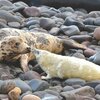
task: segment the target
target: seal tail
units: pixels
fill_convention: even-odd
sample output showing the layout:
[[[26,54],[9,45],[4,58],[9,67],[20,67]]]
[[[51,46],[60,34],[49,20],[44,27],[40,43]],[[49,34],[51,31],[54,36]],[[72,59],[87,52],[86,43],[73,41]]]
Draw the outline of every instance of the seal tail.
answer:
[[[61,39],[62,42],[65,49],[72,49],[70,48],[75,49],[80,49],[84,50],[88,48],[87,46],[86,48],[86,46],[79,43],[69,38],[65,39]]]

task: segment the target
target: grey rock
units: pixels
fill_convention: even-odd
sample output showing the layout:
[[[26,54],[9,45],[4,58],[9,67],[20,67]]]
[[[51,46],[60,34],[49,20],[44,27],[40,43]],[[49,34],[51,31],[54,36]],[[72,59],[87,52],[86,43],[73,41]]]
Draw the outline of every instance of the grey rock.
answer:
[[[64,25],[68,26],[72,25],[76,25],[80,30],[83,30],[84,29],[84,25],[83,22],[78,20],[74,18],[67,17],[65,20]]]
[[[100,84],[98,84],[95,88],[95,90],[96,94],[100,94]]]
[[[77,78],[71,78],[66,80],[65,80],[64,84],[66,85],[64,86],[69,85],[71,86],[72,85],[84,85],[86,83],[85,80]]]
[[[23,74],[19,74],[21,75],[19,77],[23,80],[28,80],[37,79],[41,79],[40,75],[36,72],[34,71],[28,71]]]
[[[98,94],[96,94],[95,97],[96,100],[100,100],[100,95]]]
[[[68,11],[74,13],[74,9],[71,7],[61,7],[58,9],[62,12],[64,12]]]
[[[33,93],[34,92],[37,91],[41,91],[46,89],[50,87],[49,86],[48,82],[42,80],[34,79],[32,80],[27,84],[32,88]]]
[[[100,17],[99,17],[95,19],[94,24],[94,25],[99,26],[100,26]]]
[[[88,35],[73,35],[75,36],[71,36],[70,38],[80,43],[86,41],[92,41],[92,36]]]
[[[4,23],[0,22],[0,28],[8,28],[10,26],[8,26]]]
[[[61,26],[60,30],[66,35],[68,36],[79,35],[80,33],[80,31],[78,27],[74,25],[68,26],[63,26],[65,25]]]
[[[58,27],[54,27],[48,32],[52,35],[58,35],[60,29]]]
[[[8,0],[0,0],[0,7],[5,6],[13,6],[13,4]]]
[[[25,82],[19,79],[15,79],[14,81],[17,87],[19,87],[21,89],[22,93],[24,93],[28,91],[32,91],[31,87]]]
[[[90,18],[92,17],[88,18],[87,18],[83,20],[83,23],[86,25],[94,25],[95,18]]]
[[[49,30],[53,27],[55,26],[55,21],[49,18],[40,18],[40,26],[45,29],[48,30]]]
[[[63,88],[63,92],[74,90],[75,89],[71,86],[66,86]]]
[[[8,22],[8,26],[14,28],[20,28],[20,23],[18,22]]]
[[[1,10],[0,11],[0,18],[6,20],[8,22],[21,22],[21,21],[18,17],[13,15],[7,11]]]
[[[83,96],[94,97],[95,96],[95,92],[93,88],[88,86],[85,86],[83,87],[69,91],[63,92],[61,92],[61,96],[62,94],[65,98],[66,96],[71,94],[72,96],[74,94],[75,96],[75,94]]]

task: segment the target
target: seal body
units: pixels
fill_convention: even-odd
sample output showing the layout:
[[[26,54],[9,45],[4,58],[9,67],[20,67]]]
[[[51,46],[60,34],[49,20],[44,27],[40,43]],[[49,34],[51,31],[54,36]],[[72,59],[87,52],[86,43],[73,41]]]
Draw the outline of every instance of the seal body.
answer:
[[[33,52],[35,55],[38,62],[43,70],[47,73],[47,77],[45,78],[51,78],[55,77],[64,78],[81,78],[88,81],[97,80],[99,80],[100,78],[100,66],[86,60],[77,58],[75,57],[63,56],[51,53],[47,51],[43,50],[39,50],[35,49],[34,51],[33,49]]]
[[[4,29],[0,29],[0,41],[2,41],[5,37],[6,39],[6,37],[10,39],[9,37],[12,36],[15,38],[16,36],[15,43],[17,39],[17,38],[21,38],[24,42],[25,39],[27,45],[31,47],[32,48],[42,49],[45,50],[55,53],[59,53],[63,51],[64,47],[72,46],[70,47],[75,48],[87,49],[86,48],[86,47],[70,39],[61,39],[55,36],[53,36],[47,33],[37,32],[31,32],[17,29],[11,28],[2,28]],[[11,54],[9,57],[12,57],[9,59],[4,59],[7,57],[5,56],[3,60],[9,61],[7,60],[13,61],[20,60],[20,63],[22,68],[27,68],[25,69],[24,70],[24,71],[28,71],[26,69],[28,69],[27,64],[28,66],[28,62],[34,59],[35,59],[35,58],[34,54],[30,52],[31,53],[22,53],[24,54],[17,53],[17,55],[16,56]],[[23,44],[19,51],[22,50],[22,49],[24,46]],[[14,46],[13,48],[12,44],[8,44],[12,46],[12,50],[14,50]],[[2,59],[2,55],[0,53],[1,57],[0,55],[0,60]],[[9,42],[9,40],[6,40],[6,42]],[[6,46],[5,49],[2,50],[8,49],[7,48]]]

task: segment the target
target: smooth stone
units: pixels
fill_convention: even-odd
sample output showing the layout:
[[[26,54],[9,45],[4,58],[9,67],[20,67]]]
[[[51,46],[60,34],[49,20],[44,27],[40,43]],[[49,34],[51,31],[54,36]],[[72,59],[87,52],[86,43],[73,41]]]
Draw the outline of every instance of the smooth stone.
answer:
[[[95,18],[100,17],[100,11],[93,11],[89,12],[89,14],[85,17],[90,17]]]
[[[28,71],[23,74],[19,74],[21,75],[19,77],[23,80],[28,80],[37,79],[41,79],[41,77],[37,72],[33,71]]]
[[[75,89],[71,86],[65,86],[62,91],[64,92],[73,90]]]
[[[79,35],[80,33],[79,28],[77,26],[73,25],[69,26],[63,26],[65,25],[61,26],[60,30],[66,35],[68,36]]]
[[[96,52],[95,50],[89,48],[85,50],[84,51],[84,55],[87,57],[93,56]]]
[[[49,90],[50,89],[47,90],[34,92],[33,94],[38,96],[43,99],[44,100],[46,99],[44,99],[42,98],[47,98],[48,96],[48,99],[47,100],[49,99],[49,100],[53,100],[52,99],[49,98],[53,97],[56,97],[58,99],[56,100],[63,100],[62,99],[62,98],[58,92],[57,91]],[[55,100],[57,99],[53,99],[54,100]]]
[[[13,89],[8,93],[10,100],[19,100],[19,97],[21,93],[21,89],[17,87],[16,87]]]
[[[83,86],[79,85],[73,85],[72,87],[75,89],[81,88]]]
[[[1,18],[0,21],[2,23],[6,24],[7,26],[7,21],[6,20]]]
[[[0,7],[3,6],[13,6],[13,4],[8,0],[0,0]]]
[[[86,41],[91,41],[92,39],[93,38],[89,35],[73,35],[75,36],[71,36],[70,38],[80,43]]]
[[[84,85],[87,86],[89,86],[93,88],[94,88],[98,85],[100,84],[100,80],[96,80],[98,81],[94,81],[88,82]]]
[[[71,85],[82,85],[82,86],[86,83],[85,80],[77,78],[71,78],[64,81],[64,83],[65,87],[67,85],[73,86]]]
[[[57,92],[60,93],[62,90],[63,89],[62,86],[58,85],[57,86],[53,86],[49,87],[49,89]]]
[[[71,7],[61,7],[58,9],[62,12],[64,12],[68,11],[74,13],[74,9]]]
[[[28,83],[28,84],[31,88],[33,92],[38,91],[42,91],[48,88],[49,88],[49,83],[45,81],[37,79],[34,79],[29,82]]]
[[[91,18],[87,18],[83,20],[83,23],[86,25],[94,25],[95,18],[89,17]]]
[[[29,94],[25,95],[22,99],[23,100],[41,100],[39,97],[31,94]]]
[[[100,26],[100,17],[99,17],[95,19],[94,24],[94,25],[99,26]]]
[[[18,86],[21,90],[23,94],[24,93],[28,91],[32,91],[31,87],[25,82],[19,79],[15,79],[14,81],[16,85],[17,88]]]
[[[60,29],[57,27],[53,27],[49,32],[50,34],[56,36],[54,35],[58,35]]]
[[[20,28],[20,23],[18,22],[8,22],[8,26],[14,28]]]
[[[33,30],[32,29],[34,30],[34,28],[40,28],[40,25],[38,24],[34,25],[29,26],[29,30]]]
[[[43,17],[41,18],[40,19],[40,26],[45,29],[48,30],[49,30],[54,27],[55,27],[55,21],[49,18],[45,18]]]
[[[84,55],[81,53],[76,52],[76,54],[75,52],[72,56],[82,59],[86,59]]]
[[[97,52],[97,53],[91,56],[88,60],[91,61],[96,64],[100,65],[100,52]]]
[[[27,4],[22,1],[19,1],[12,4],[15,5],[17,7],[29,7]]]
[[[76,25],[80,30],[83,30],[84,29],[84,25],[82,21],[78,21],[72,18],[68,17],[65,19],[64,25],[68,26],[72,25]]]
[[[95,88],[95,90],[96,94],[100,94],[100,84],[98,84]]]
[[[74,94],[75,96],[75,94],[83,96],[94,97],[95,96],[95,92],[93,88],[88,86],[85,86],[83,87],[69,91],[63,92],[61,92],[61,96],[62,94],[65,98],[66,96],[67,95]]]
[[[94,30],[99,26],[91,25],[85,25],[84,30],[90,32],[94,32]]]
[[[96,94],[95,97],[96,100],[100,100],[100,95],[98,94]]]
[[[2,94],[6,94],[10,92],[10,91],[16,87],[15,82],[12,80],[7,80],[3,81],[3,83],[0,87],[0,93]]]
[[[100,40],[100,27],[99,27],[95,29],[93,33],[94,38],[98,40]]]
[[[41,99],[44,100],[62,100],[57,97],[57,96],[49,94],[47,94]]]
[[[39,7],[32,6],[31,7],[27,7],[23,10],[24,14],[28,17],[37,17],[41,15],[39,14],[41,14],[39,9],[37,8]]]
[[[9,100],[9,99],[8,95],[4,94],[0,94],[0,100]]]
[[[23,25],[26,27],[30,27],[28,26],[39,24],[39,21],[37,20],[30,20]]]
[[[8,28],[10,26],[8,26],[4,23],[0,22],[0,28]]]
[[[95,99],[87,96],[83,96],[75,94],[68,94],[64,95],[61,96],[64,96],[66,100],[97,100]]]
[[[21,22],[21,21],[17,16],[13,15],[9,12],[4,10],[0,10],[0,18],[6,20],[8,22]]]

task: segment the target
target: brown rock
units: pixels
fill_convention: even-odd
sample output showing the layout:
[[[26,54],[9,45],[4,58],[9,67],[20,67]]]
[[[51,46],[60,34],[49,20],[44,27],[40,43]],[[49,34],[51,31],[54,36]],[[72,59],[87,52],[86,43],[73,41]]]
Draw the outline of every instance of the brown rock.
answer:
[[[27,94],[29,95],[25,95],[22,99],[23,100],[41,100],[39,97],[31,94]]]
[[[40,9],[39,11],[38,7],[31,6],[33,7],[26,7],[23,11],[26,16],[31,17],[35,17],[40,16]]]
[[[18,100],[19,97],[21,93],[21,89],[17,87],[16,87],[13,89],[8,93],[10,100]]]
[[[98,40],[100,40],[100,27],[99,27],[95,29],[94,32],[93,36]]]
[[[89,57],[95,54],[97,52],[94,50],[89,48],[85,50],[84,51],[84,55],[88,57]]]

